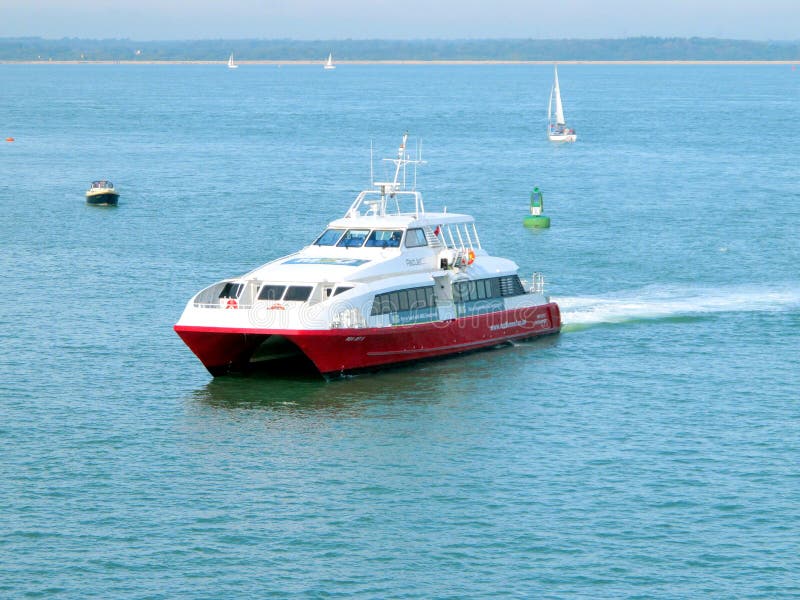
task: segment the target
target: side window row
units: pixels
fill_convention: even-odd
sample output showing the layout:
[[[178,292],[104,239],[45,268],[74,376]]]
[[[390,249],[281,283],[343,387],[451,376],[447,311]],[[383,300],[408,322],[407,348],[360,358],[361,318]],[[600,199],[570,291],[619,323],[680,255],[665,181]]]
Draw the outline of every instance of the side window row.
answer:
[[[373,304],[371,314],[373,316],[412,310],[435,307],[436,306],[434,286],[426,286],[424,287],[410,288],[376,295]]]
[[[507,276],[455,283],[453,289],[454,301],[458,303],[512,296],[521,295],[526,292],[517,274],[512,276]]]

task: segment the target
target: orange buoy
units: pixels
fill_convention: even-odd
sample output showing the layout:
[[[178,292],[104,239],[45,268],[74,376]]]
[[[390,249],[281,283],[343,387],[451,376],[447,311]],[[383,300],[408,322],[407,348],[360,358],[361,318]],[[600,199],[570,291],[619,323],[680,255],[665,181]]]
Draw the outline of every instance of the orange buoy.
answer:
[[[13,142],[16,140],[12,137],[8,137],[4,140],[7,142]]]

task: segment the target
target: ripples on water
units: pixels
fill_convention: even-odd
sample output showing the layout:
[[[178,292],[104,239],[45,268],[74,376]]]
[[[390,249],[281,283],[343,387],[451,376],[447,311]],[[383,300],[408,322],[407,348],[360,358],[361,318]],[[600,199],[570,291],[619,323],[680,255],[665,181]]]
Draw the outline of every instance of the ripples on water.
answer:
[[[542,116],[552,73],[546,67],[342,67],[333,74],[310,68],[0,66],[2,128],[18,140],[0,148],[1,261],[7,297],[0,310],[0,596],[131,597],[614,597],[796,597],[798,506],[800,294],[795,145],[764,140],[761,132],[779,116],[787,140],[800,138],[796,77],[780,67],[562,67],[560,75],[568,115],[582,137],[570,147],[544,141]],[[344,211],[367,178],[369,140],[390,153],[405,128],[423,136],[428,166],[419,174],[428,205],[475,213],[486,248],[516,258],[524,272],[543,270],[567,324],[562,335],[412,367],[327,382],[293,375],[212,380],[170,329],[187,299],[202,286],[298,248]],[[123,192],[118,210],[84,207],[84,187],[95,178],[109,177]],[[520,225],[532,185],[543,187],[552,229],[525,232]],[[714,137],[684,135],[700,122],[716,133]]]

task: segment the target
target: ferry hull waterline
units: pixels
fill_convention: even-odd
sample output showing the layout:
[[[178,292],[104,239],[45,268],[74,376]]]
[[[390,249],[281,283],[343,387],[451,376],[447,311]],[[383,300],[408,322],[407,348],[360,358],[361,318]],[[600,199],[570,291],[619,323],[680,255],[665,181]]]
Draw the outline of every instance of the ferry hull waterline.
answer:
[[[254,361],[253,357],[261,346],[277,335],[295,347],[298,355],[302,353],[323,376],[334,376],[365,371],[469,352],[560,332],[560,313],[556,303],[544,305],[430,323],[382,328],[327,330],[296,330],[251,328],[239,329],[211,328],[176,325],[175,330],[213,376],[246,372],[262,361],[285,359],[285,354],[278,352],[272,356],[268,354]],[[285,352],[285,344],[280,346]]]
[[[373,182],[372,188],[361,192],[343,218],[333,221],[312,243],[296,253],[272,261],[241,276],[222,280],[200,291],[188,303],[174,329],[212,375],[244,374],[261,367],[289,362],[307,365],[326,378],[470,352],[560,332],[561,322],[559,306],[544,295],[544,277],[538,272],[523,283],[516,262],[490,255],[481,245],[474,219],[469,215],[444,212],[426,212],[420,191],[406,188],[408,166],[416,167],[423,162],[418,149],[415,159],[408,157],[405,134],[396,158],[386,160],[396,165],[391,182]]]

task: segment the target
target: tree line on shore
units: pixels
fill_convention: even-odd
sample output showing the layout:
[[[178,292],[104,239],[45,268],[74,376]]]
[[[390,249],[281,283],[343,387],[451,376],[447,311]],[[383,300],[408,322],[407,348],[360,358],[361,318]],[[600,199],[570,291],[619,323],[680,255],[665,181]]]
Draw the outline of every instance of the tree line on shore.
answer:
[[[124,39],[84,39],[74,38],[52,39],[28,37],[24,38],[0,38],[0,61],[209,61],[224,60],[232,51],[238,60],[293,61],[321,60],[333,51],[336,60],[393,61],[465,60],[476,61],[559,61],[582,60],[618,61],[699,60],[742,61],[800,61],[800,41],[760,41],[705,38],[674,38],[640,37],[620,39],[566,39],[560,40],[512,39],[428,40],[327,40],[310,41],[285,39],[142,41]]]

